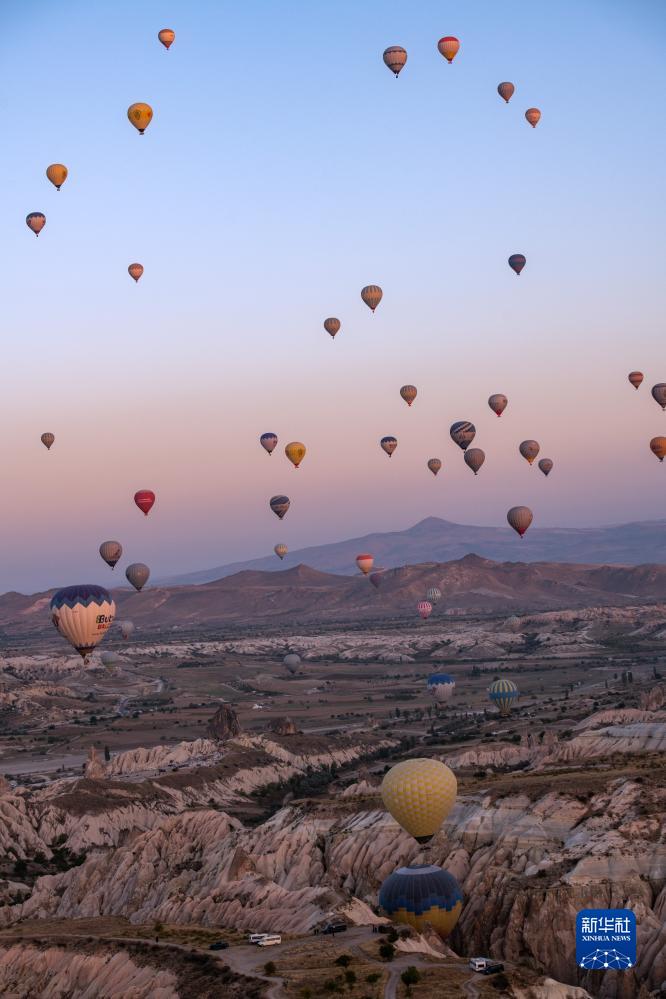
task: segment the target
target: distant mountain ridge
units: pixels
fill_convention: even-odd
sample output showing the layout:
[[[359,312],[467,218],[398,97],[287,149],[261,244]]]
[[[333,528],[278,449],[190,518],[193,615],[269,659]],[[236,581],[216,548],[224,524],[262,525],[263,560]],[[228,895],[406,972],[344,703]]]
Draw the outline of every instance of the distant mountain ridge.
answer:
[[[272,555],[157,580],[166,586],[207,583],[246,570],[273,572],[301,563],[324,572],[351,575],[356,572],[355,556],[366,551],[375,555],[375,565],[390,568],[427,562],[448,562],[474,553],[484,558],[500,561],[549,562],[606,565],[639,565],[649,563],[666,563],[666,520],[636,522],[595,528],[531,528],[522,541],[509,527],[484,527],[461,525],[436,517],[430,517],[403,531],[374,533],[333,543],[298,549],[288,554],[283,563]]]

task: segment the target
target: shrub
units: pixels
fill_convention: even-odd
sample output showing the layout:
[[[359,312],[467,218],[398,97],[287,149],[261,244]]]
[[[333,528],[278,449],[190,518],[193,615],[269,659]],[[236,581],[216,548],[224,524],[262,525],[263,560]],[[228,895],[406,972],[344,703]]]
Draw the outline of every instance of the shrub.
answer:
[[[264,971],[267,976],[271,976],[275,975],[276,969],[276,964],[272,961],[267,961],[264,966]]]
[[[351,956],[347,954],[340,954],[333,963],[337,965],[344,968],[348,967],[352,960]]]
[[[388,942],[382,942],[379,947],[379,954],[382,959],[386,961],[390,961],[393,960],[395,953],[395,949],[392,943]]]

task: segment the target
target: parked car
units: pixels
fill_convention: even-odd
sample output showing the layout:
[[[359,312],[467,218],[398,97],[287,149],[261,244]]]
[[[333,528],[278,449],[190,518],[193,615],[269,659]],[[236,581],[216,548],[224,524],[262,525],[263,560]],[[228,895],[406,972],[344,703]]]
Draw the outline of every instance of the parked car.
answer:
[[[489,964],[480,972],[484,975],[492,975],[504,971],[504,965],[500,961],[495,963]]]
[[[335,933],[343,932],[347,930],[347,925],[343,922],[338,922],[336,923],[329,923],[325,925],[321,932],[324,934],[337,934]]]
[[[209,946],[209,950],[216,951],[227,949],[229,946],[228,942],[220,940],[214,942]]]

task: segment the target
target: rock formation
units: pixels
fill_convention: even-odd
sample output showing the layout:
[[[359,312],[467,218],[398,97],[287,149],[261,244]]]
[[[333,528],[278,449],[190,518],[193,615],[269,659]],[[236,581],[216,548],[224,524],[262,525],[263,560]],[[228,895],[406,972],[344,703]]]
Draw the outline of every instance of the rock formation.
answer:
[[[100,779],[104,777],[105,773],[105,765],[99,757],[95,747],[91,745],[88,755],[88,759],[85,765],[85,776],[91,779]]]
[[[207,728],[207,734],[209,738],[219,742],[223,742],[235,737],[240,734],[241,728],[235,711],[229,704],[221,704],[215,714],[209,722]]]
[[[298,729],[292,719],[288,717],[274,719],[270,722],[269,729],[272,733],[282,736],[290,736],[298,734]]]

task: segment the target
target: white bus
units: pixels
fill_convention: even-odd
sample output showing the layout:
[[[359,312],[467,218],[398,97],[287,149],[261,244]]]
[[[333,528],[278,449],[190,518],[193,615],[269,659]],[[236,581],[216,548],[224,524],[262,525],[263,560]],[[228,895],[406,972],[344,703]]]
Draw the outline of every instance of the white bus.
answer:
[[[264,933],[251,933],[248,937],[248,942],[252,944],[258,944],[260,940],[264,938],[268,934]]]
[[[277,934],[265,934],[258,942],[258,946],[270,946],[274,945],[281,944],[282,940],[281,935]]]

